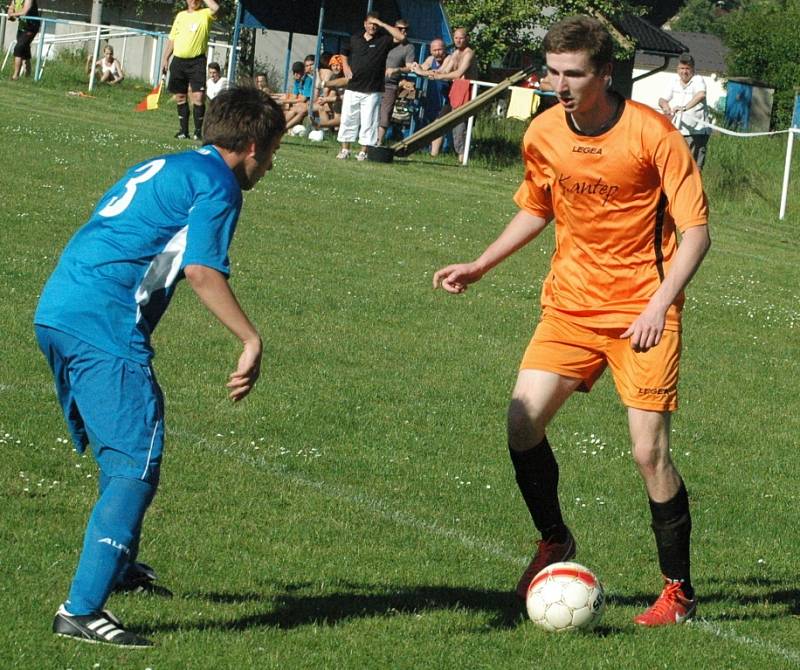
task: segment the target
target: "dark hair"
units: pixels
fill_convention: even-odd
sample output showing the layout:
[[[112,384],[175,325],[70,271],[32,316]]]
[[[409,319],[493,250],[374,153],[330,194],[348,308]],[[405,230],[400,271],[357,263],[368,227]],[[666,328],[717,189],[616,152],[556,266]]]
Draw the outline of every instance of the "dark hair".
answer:
[[[221,68],[218,62],[211,62],[207,65],[208,69],[213,69],[219,72],[221,72]]]
[[[330,58],[334,55],[330,52],[325,51],[320,54],[320,69],[328,69],[330,64]]]
[[[372,12],[367,13],[365,17],[365,21],[369,19],[380,19],[380,17],[379,13],[375,11],[370,11]]]
[[[212,144],[234,152],[245,151],[253,141],[258,150],[265,150],[279,137],[285,133],[286,127],[285,117],[282,109],[270,96],[257,88],[246,86],[235,86],[221,92],[209,102],[203,124],[203,145]]]
[[[316,60],[315,54],[310,54],[305,57],[303,62],[315,62]]]
[[[297,61],[293,63],[292,68],[291,68],[293,73],[299,74],[303,74],[305,71],[305,67],[302,61]]]
[[[585,51],[596,70],[613,62],[613,55],[614,45],[610,34],[603,24],[596,19],[585,16],[576,16],[559,21],[549,29],[543,41],[543,52],[548,53],[560,53]]]
[[[688,65],[693,68],[695,67],[695,61],[692,55],[687,52],[683,52],[685,53],[681,53],[678,59],[678,63],[681,64]]]

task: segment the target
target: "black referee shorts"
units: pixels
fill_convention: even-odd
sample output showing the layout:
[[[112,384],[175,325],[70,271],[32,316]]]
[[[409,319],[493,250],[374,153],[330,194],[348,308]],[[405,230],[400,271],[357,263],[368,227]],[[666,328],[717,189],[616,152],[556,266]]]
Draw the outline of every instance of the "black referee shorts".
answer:
[[[187,94],[189,85],[194,93],[200,92],[205,90],[207,75],[207,59],[205,55],[202,55],[191,58],[185,58],[173,57],[169,70],[170,78],[169,76],[168,92],[175,94]]]

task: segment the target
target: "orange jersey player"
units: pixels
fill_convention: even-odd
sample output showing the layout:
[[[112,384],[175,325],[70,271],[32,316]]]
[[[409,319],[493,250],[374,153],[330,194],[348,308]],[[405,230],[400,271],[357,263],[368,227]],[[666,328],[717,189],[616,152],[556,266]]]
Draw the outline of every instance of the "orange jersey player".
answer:
[[[611,369],[619,395],[627,410],[633,453],[648,496],[664,588],[653,605],[634,619],[639,625],[652,626],[680,623],[694,615],[697,603],[691,582],[689,554],[691,523],[687,490],[670,457],[670,417],[676,408],[683,291],[708,251],[707,204],[699,172],[681,136],[664,117],[611,91],[613,44],[607,29],[595,19],[577,16],[554,24],[543,41],[549,80],[560,104],[534,119],[522,142],[526,175],[514,198],[520,210],[497,238],[474,262],[449,265],[434,273],[433,285],[457,294],[534,238],[555,219],[556,248],[542,292],[542,316],[523,358],[508,413],[508,442],[517,482],[540,539],[534,557],[517,584],[516,594],[524,599],[533,576],[547,565],[575,557],[576,543],[563,518],[558,498],[558,466],[545,432],[550,421],[574,390],[588,391],[607,366]]]

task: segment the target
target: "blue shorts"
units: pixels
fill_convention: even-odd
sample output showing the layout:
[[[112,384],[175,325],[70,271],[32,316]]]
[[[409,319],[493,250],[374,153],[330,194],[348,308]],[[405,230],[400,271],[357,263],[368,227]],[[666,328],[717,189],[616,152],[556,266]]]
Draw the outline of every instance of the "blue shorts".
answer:
[[[101,471],[105,476],[144,480],[157,485],[164,442],[164,406],[163,395],[151,367],[106,353],[81,340],[55,329],[37,325],[35,329],[40,348],[47,359],[54,376],[56,391],[76,450],[81,454],[89,443]]]

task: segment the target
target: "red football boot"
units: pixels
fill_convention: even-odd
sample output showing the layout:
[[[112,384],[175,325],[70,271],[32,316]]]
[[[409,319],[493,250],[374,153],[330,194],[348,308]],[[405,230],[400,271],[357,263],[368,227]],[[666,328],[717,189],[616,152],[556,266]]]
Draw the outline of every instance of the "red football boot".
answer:
[[[665,585],[663,591],[653,605],[644,612],[634,618],[634,623],[650,627],[680,624],[693,617],[696,612],[697,600],[686,598],[683,592],[681,582],[665,579]]]
[[[537,542],[538,547],[536,553],[518,582],[515,593],[517,597],[524,601],[527,597],[527,591],[534,577],[544,568],[554,563],[568,561],[576,555],[576,543],[568,529],[566,542],[561,543],[543,540]]]

